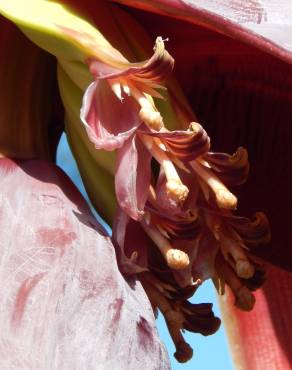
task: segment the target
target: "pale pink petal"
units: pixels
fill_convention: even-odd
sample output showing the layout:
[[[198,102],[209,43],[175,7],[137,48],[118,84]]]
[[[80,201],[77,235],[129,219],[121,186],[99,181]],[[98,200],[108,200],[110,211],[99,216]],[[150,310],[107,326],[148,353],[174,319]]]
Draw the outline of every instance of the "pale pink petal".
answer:
[[[106,80],[105,81],[93,82],[87,89],[84,96],[80,116],[85,127],[90,140],[94,145],[96,149],[114,150],[123,146],[126,140],[135,132],[136,128],[140,125],[141,121],[138,115],[139,111],[139,106],[133,98],[126,96],[123,101],[119,100],[114,94]]]
[[[115,369],[139,369],[166,370],[170,368],[165,350],[158,339],[151,307],[140,283],[133,279],[127,282],[120,273],[117,267],[114,248],[109,238],[94,219],[80,194],[61,170],[54,165],[44,161],[14,161],[1,158],[0,163],[0,228],[1,232],[0,265],[1,292],[0,299],[0,347],[1,369],[13,369],[24,370],[33,369],[92,370]]]
[[[149,247],[149,241],[140,223],[135,221],[128,216],[123,210],[119,208],[116,213],[114,221],[112,238],[116,248],[119,265],[124,274],[129,275],[148,270],[148,255],[147,251]]]
[[[140,219],[142,217],[145,204],[149,191],[151,172],[150,161],[151,163],[151,155],[144,145],[140,141],[136,136],[134,136],[124,143],[123,147],[118,150],[117,157],[117,166],[115,180],[116,195],[120,206],[129,216],[136,220]]]
[[[142,82],[146,81],[149,82],[161,82],[172,72],[174,64],[174,60],[165,49],[161,37],[157,37],[153,56],[147,60],[137,63],[120,63],[120,68],[111,65],[109,60],[107,64],[95,58],[89,58],[87,61],[91,74],[97,79],[106,79],[122,77],[131,77]]]

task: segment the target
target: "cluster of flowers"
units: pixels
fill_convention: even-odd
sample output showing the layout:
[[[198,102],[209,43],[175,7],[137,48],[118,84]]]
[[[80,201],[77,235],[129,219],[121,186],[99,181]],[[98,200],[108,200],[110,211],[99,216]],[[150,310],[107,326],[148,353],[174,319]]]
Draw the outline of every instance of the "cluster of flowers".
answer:
[[[175,356],[179,362],[186,362],[192,355],[192,349],[185,341],[181,333],[183,329],[208,335],[216,331],[221,322],[213,313],[211,304],[192,304],[188,300],[204,280],[212,278],[218,292],[223,294],[225,282],[234,293],[236,307],[247,311],[252,309],[255,301],[252,291],[262,285],[264,278],[264,269],[249,253],[250,248],[261,243],[268,243],[270,236],[269,225],[264,213],[257,213],[250,219],[233,214],[237,207],[237,197],[226,188],[240,185],[246,180],[249,170],[248,156],[245,149],[240,148],[232,155],[210,151],[210,140],[203,127],[188,114],[175,105],[179,117],[190,124],[186,130],[168,131],[166,121],[155,105],[154,99],[164,97],[158,90],[165,88],[161,85],[173,70],[174,60],[165,49],[163,38],[157,37],[153,55],[149,60],[139,63],[130,63],[119,53],[107,54],[108,64],[95,57],[88,58],[87,63],[94,80],[85,92],[81,113],[81,118],[90,140],[97,149],[117,150],[117,161],[115,179],[116,194],[119,206],[113,228],[113,238],[115,242],[121,270],[126,274],[136,274],[141,281],[155,312],[158,308],[164,316],[171,336],[176,346]]]

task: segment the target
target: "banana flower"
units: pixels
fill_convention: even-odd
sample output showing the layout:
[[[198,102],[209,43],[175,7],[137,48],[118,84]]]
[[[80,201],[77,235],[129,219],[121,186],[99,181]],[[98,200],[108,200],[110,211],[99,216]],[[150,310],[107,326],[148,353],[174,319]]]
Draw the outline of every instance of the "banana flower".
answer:
[[[99,10],[108,9],[114,20],[107,23],[95,10],[94,2],[69,2],[93,18],[97,28],[57,3],[35,0],[24,3],[17,0],[0,2],[0,11],[17,24],[26,35],[39,46],[56,56],[58,60],[58,82],[65,113],[66,131],[86,186],[96,208],[102,209],[106,217],[111,218],[115,207],[113,203],[106,209],[107,201],[113,189],[111,179],[114,174],[118,208],[114,223],[113,237],[120,269],[128,279],[139,277],[155,312],[157,308],[163,313],[176,348],[175,357],[182,363],[192,357],[192,349],[184,340],[181,331],[185,329],[206,335],[215,332],[220,322],[213,314],[210,304],[192,305],[188,300],[203,281],[211,277],[219,293],[224,294],[226,283],[234,294],[236,306],[242,310],[251,310],[255,302],[254,290],[261,286],[265,277],[263,263],[256,255],[287,268],[291,267],[291,258],[283,262],[278,252],[268,254],[261,245],[270,243],[269,221],[263,212],[259,212],[251,219],[233,213],[237,207],[236,191],[240,196],[240,209],[244,214],[263,209],[271,221],[273,237],[271,250],[279,238],[282,252],[289,236],[283,230],[283,220],[273,213],[274,205],[281,206],[281,215],[287,215],[290,204],[271,195],[275,178],[266,185],[267,163],[265,153],[270,155],[271,147],[261,137],[269,139],[268,134],[279,139],[273,145],[273,150],[282,156],[281,132],[267,105],[270,100],[277,106],[273,113],[287,120],[290,80],[281,79],[281,72],[291,72],[290,64],[291,55],[285,32],[291,25],[289,15],[285,24],[278,9],[266,1],[262,5],[252,1],[244,5],[240,2],[221,1],[216,8],[212,2],[202,1],[195,5],[192,1],[119,1],[123,3],[161,14],[155,16],[136,10],[127,10],[141,23],[152,24],[147,30],[156,42],[153,56],[144,62],[139,61],[140,55],[146,55],[141,44],[136,56],[117,40],[123,39],[137,46],[130,32],[121,31],[125,20],[147,40],[144,31],[120,8],[101,2]],[[172,54],[175,58],[180,81],[195,111],[196,117],[174,82],[168,79],[173,67],[173,59],[165,49],[162,33],[174,40]],[[224,154],[244,144],[248,147],[251,159],[251,180],[243,190],[237,191],[234,187],[246,181],[249,170],[247,152],[241,147],[232,155]],[[248,357],[255,367],[261,369],[261,355]],[[168,367],[161,348],[159,357],[161,370]],[[270,18],[283,26],[275,30]],[[106,190],[97,179],[106,178]],[[258,62],[269,61],[266,71]],[[107,155],[103,150],[117,152],[117,156]],[[212,141],[212,152],[209,137],[204,128],[208,128]],[[190,38],[193,42],[194,48],[188,47]],[[280,183],[281,189],[286,189],[287,185]],[[247,99],[250,110],[245,110]],[[281,191],[280,198],[288,192]],[[226,187],[231,185],[233,193]],[[245,361],[245,367],[252,363]],[[154,362],[148,368],[155,368]]]

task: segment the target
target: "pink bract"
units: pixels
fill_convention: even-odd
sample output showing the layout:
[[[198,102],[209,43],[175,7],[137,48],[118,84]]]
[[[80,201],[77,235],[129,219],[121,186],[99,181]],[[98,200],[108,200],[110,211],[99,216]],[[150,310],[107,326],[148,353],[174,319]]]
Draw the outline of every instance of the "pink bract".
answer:
[[[166,370],[170,368],[166,352],[158,337],[150,304],[139,282],[133,278],[127,282],[118,270],[114,248],[106,233],[93,217],[81,195],[64,173],[52,163],[38,160],[22,161],[1,158],[0,163],[0,183],[1,195],[0,199],[1,261],[0,275],[1,283],[0,311],[1,330],[0,339],[1,369],[42,369],[46,368],[75,369],[137,369],[141,368]]]

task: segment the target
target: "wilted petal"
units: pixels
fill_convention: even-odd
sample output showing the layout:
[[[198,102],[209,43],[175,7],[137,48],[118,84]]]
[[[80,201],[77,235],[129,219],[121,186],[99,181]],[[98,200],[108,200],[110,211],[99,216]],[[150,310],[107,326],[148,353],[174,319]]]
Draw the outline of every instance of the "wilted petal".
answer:
[[[203,334],[204,335],[210,335],[216,332],[219,327],[221,322],[219,318],[215,317],[215,316],[212,310],[212,304],[206,303],[198,304],[194,304],[188,301],[184,301],[182,304],[182,312],[184,313],[185,319],[183,326],[183,328],[189,331]]]
[[[2,291],[0,299],[1,310],[0,314],[1,330],[0,338],[1,365],[2,369],[43,369],[49,367],[55,369],[106,369],[110,367],[114,369],[170,369],[165,351],[158,338],[154,324],[154,317],[145,294],[139,283],[134,280],[126,282],[117,268],[114,249],[108,236],[95,221],[83,199],[65,175],[55,165],[42,161],[15,161],[1,158],[0,163],[0,187],[1,191],[0,204],[1,245],[0,254],[1,264],[0,275]]]
[[[140,272],[148,270],[147,252],[149,244],[149,240],[141,226],[141,224],[131,219],[124,211],[119,208],[115,216],[113,228],[113,235],[112,237],[116,248],[119,266],[123,273],[127,275],[136,274]]]
[[[210,139],[205,131],[202,126],[197,123],[193,122],[190,126],[188,130],[182,131],[179,130],[166,132],[155,132],[138,130],[147,135],[157,137],[164,143],[171,153],[179,159],[184,162],[188,162],[193,160],[199,156],[206,153],[210,147]]]
[[[249,167],[248,156],[247,152],[244,148],[240,147],[233,155],[229,155],[225,153],[220,153],[212,152],[206,153],[204,157],[208,162],[215,174],[219,177],[221,181],[229,186],[239,185],[246,181],[249,171]]]
[[[180,219],[170,218],[166,216],[157,214],[155,216],[155,210],[152,214],[152,222],[158,225],[166,230],[171,238],[175,240],[176,239],[181,239],[185,240],[194,239],[199,235],[199,221],[197,217],[191,218],[189,220],[185,219]]]
[[[109,64],[106,64],[96,59],[89,58],[87,62],[88,62],[90,70],[94,77],[98,79],[104,79],[124,77],[129,77],[142,82],[162,82],[171,72],[174,65],[174,60],[165,49],[163,41],[161,37],[158,37],[155,44],[153,57],[145,61],[137,63],[129,63],[127,64],[123,63],[118,67],[114,67]]]
[[[152,156],[136,136],[132,136],[118,151],[117,156],[117,167],[115,179],[116,194],[120,207],[135,220],[140,219],[143,215],[144,207],[149,191],[151,172],[150,164]]]
[[[261,244],[265,244],[269,242],[271,237],[269,223],[267,217],[262,212],[258,212],[250,219],[243,217],[230,217],[229,222],[246,243],[249,246],[257,245]]]
[[[141,122],[141,121],[138,115],[139,111],[138,104],[132,98],[127,97],[122,102],[114,95],[107,81],[98,81],[92,83],[87,89],[84,96],[80,116],[88,134],[89,139],[94,145],[96,149],[114,150],[123,146],[125,142],[134,132]]]

